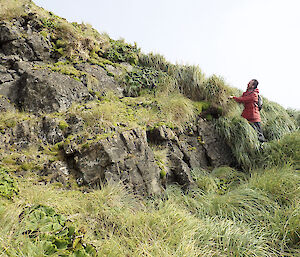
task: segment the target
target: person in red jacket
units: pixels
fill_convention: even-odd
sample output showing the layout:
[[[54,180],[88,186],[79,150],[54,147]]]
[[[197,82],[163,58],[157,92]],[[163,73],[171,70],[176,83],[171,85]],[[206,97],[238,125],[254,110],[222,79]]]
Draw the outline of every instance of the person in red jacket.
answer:
[[[259,141],[261,142],[265,142],[266,140],[263,134],[261,126],[261,119],[259,109],[257,104],[258,100],[259,89],[257,87],[259,82],[255,79],[253,79],[248,82],[247,90],[243,93],[241,97],[230,96],[230,98],[235,100],[236,102],[241,103],[244,105],[244,109],[242,113],[242,117],[244,117],[257,132]]]

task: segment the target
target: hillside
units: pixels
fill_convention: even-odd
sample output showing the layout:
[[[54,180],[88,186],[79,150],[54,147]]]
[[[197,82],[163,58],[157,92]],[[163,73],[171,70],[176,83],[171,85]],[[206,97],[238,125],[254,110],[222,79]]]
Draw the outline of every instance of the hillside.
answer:
[[[122,40],[113,40],[106,34],[101,34],[86,24],[71,23],[37,6],[30,0],[16,1],[1,0],[0,5],[0,213],[1,220],[0,247],[3,256],[258,256],[295,256],[299,254],[300,212],[300,181],[299,177],[300,159],[299,113],[281,106],[264,98],[264,105],[261,111],[263,130],[268,142],[261,146],[252,127],[241,116],[241,106],[227,99],[229,95],[240,95],[240,91],[230,86],[219,76],[206,77],[199,67],[169,63],[163,56],[156,54],[144,54],[141,49]]]

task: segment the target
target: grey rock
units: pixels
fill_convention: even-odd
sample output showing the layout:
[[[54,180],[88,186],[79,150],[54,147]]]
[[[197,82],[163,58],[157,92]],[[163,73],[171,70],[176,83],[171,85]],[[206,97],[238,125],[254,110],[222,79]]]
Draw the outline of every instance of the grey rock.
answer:
[[[20,149],[26,148],[30,146],[32,143],[37,142],[37,134],[35,133],[35,129],[34,125],[30,120],[26,120],[18,123],[14,126],[11,132],[9,145],[14,145],[15,148]]]
[[[0,86],[2,83],[9,82],[10,82],[14,80],[12,76],[12,75],[7,72],[4,72],[0,71]]]
[[[49,177],[49,179],[50,183],[59,182],[63,184],[63,185],[67,185],[68,182],[70,177],[70,171],[66,162],[60,161],[54,161],[56,162],[51,162],[45,165],[44,164],[44,168],[40,173],[40,175]]]
[[[59,127],[59,122],[54,119],[44,116],[41,123],[40,128],[41,133],[39,133],[39,137],[42,139],[45,144],[49,143],[49,144],[53,145],[64,140],[65,137],[64,136],[63,132]]]
[[[106,70],[99,66],[86,63],[76,64],[75,68],[79,70],[87,73],[95,78],[96,80],[88,86],[94,91],[99,92],[102,94],[104,94],[109,91],[111,91],[115,93],[118,97],[122,97],[123,95],[123,90],[120,86],[114,79],[113,77],[108,75]]]
[[[199,135],[203,143],[203,145],[206,151],[207,157],[208,155],[210,165],[214,167],[225,166],[229,166],[233,164],[234,162],[234,158],[230,148],[225,142],[225,140],[219,136],[215,129],[213,124],[202,119],[200,119],[198,123],[198,129]]]
[[[81,83],[68,76],[56,72],[52,72],[46,69],[34,69],[34,67],[30,65],[26,66],[24,62],[19,63],[19,65],[22,69],[23,74],[17,84],[10,89],[9,98],[21,109],[25,111],[36,113],[46,112],[46,113],[58,111],[66,111],[74,101],[75,102],[91,100],[92,98],[87,88]]]
[[[37,60],[50,60],[51,45],[50,41],[35,31],[34,32],[30,26],[31,25],[27,25],[26,30],[22,27],[11,23],[5,22],[0,22],[0,52],[2,52],[6,55],[18,55],[23,60],[28,60],[32,61]],[[17,24],[19,22],[14,22]]]
[[[113,136],[107,138],[93,143],[90,147],[82,149],[78,152],[74,154],[75,167],[82,175],[83,180],[88,184],[93,185],[101,182],[109,181],[114,182],[121,181],[130,188],[130,189],[143,195],[155,195],[161,193],[160,177],[159,175],[160,171],[158,166],[156,165],[153,153],[147,143],[145,131],[136,129],[127,131],[121,133],[117,133]]]
[[[1,89],[0,91],[0,111],[3,112],[8,111],[15,112],[15,108],[14,107],[11,103],[10,101],[6,96],[2,95],[1,94]],[[1,88],[1,85],[0,87]]]

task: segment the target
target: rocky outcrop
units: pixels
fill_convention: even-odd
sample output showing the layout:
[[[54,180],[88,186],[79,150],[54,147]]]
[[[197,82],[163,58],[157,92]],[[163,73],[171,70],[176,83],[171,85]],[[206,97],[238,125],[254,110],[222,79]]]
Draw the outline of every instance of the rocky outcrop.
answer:
[[[193,182],[191,175],[191,170],[200,167],[206,169],[210,167],[217,167],[225,165],[231,165],[235,163],[230,149],[223,140],[219,137],[214,128],[213,124],[200,119],[197,126],[192,126],[189,131],[185,131],[185,133],[175,133],[169,128],[162,126],[151,130],[147,132],[148,140],[150,143],[157,145],[161,148],[167,149],[167,157],[166,155],[168,165],[167,178],[167,183],[177,183],[181,185],[185,188],[188,188]]]
[[[10,150],[18,153],[21,165],[35,157],[22,156],[22,151],[31,147],[37,148],[37,159],[42,154],[54,150],[56,158],[43,159],[44,168],[38,171],[40,175],[48,177],[50,182],[60,182],[67,185],[71,176],[75,176],[78,184],[92,187],[108,182],[122,182],[129,189],[141,195],[159,195],[167,185],[175,183],[181,185],[183,189],[188,189],[193,183],[191,171],[199,167],[208,169],[224,165],[232,165],[234,161],[230,149],[226,144],[217,134],[212,123],[199,118],[198,123],[188,125],[185,131],[180,131],[163,126],[145,129],[139,128],[132,128],[125,130],[126,126],[111,125],[107,128],[89,128],[89,132],[85,134],[86,124],[82,117],[67,112],[72,103],[84,103],[93,100],[109,91],[113,91],[117,97],[123,97],[123,88],[115,78],[121,76],[124,71],[132,69],[131,65],[124,63],[116,65],[97,65],[86,62],[70,63],[53,49],[52,39],[41,32],[43,28],[42,21],[32,14],[7,22],[0,22],[0,112],[6,112],[13,117],[17,110],[26,112],[28,117],[18,119],[17,124],[14,119],[9,118],[0,124],[0,154]],[[75,74],[73,78],[55,67],[59,65],[70,65]],[[155,149],[159,149],[164,152],[164,160],[160,160]],[[55,112],[63,113],[63,124],[58,116]]]
[[[20,109],[30,112],[37,113],[43,111],[48,113],[51,112],[56,112],[65,111],[70,107],[73,102],[77,102],[91,100],[93,99],[87,88],[81,83],[68,76],[56,72],[52,72],[46,69],[36,69],[27,65],[26,66],[21,62],[15,64],[22,68],[23,73],[13,89],[12,87],[10,95],[10,99],[15,99],[15,102]]]
[[[121,181],[130,189],[143,195],[153,195],[161,193],[160,174],[160,170],[156,163],[153,153],[147,142],[145,131],[137,129],[116,133],[109,137],[92,142],[87,145],[83,145],[80,149],[70,150],[69,145],[73,143],[65,144],[65,153],[70,164],[77,173],[77,179],[87,184],[92,185],[99,184],[106,181],[115,182]]]
[[[194,169],[199,167],[207,169],[225,165],[232,165],[234,161],[230,149],[215,132],[213,124],[200,120],[197,125],[185,132],[175,131],[165,126],[161,126],[147,131],[138,128],[124,131],[112,127],[108,133],[88,138],[75,134],[82,131],[82,120],[73,115],[69,115],[65,129],[61,126],[59,118],[54,118],[48,115],[42,117],[29,119],[1,130],[2,135],[0,142],[2,146],[13,147],[17,152],[35,145],[43,150],[45,146],[53,146],[59,143],[61,147],[61,158],[60,163],[52,164],[52,159],[40,173],[49,177],[51,182],[56,181],[67,184],[70,176],[75,176],[79,185],[87,185],[92,187],[108,182],[123,182],[126,187],[133,191],[142,195],[153,195],[160,194],[167,185],[176,183],[187,189],[194,183],[190,172]],[[166,156],[164,168],[155,156],[155,152],[158,148],[164,151]]]
[[[50,41],[39,33],[43,26],[36,20],[34,15],[30,15],[25,18],[21,16],[19,19],[12,22],[4,22],[6,21],[0,23],[0,46],[1,52],[8,56],[11,55],[16,55],[20,56],[24,60],[31,61],[35,61],[50,60],[51,46]]]
[[[28,16],[15,19],[10,22],[4,21],[0,23],[0,95],[4,96],[0,102],[0,110],[10,110],[14,107],[20,110],[35,113],[65,111],[74,102],[81,102],[94,99],[95,92],[102,94],[108,91],[113,91],[118,96],[123,96],[123,89],[115,80],[111,74],[120,74],[122,70],[111,67],[106,70],[100,66],[87,63],[78,64],[73,67],[81,75],[76,79],[60,72],[55,72],[48,68],[48,64],[51,67],[58,59],[53,48],[50,37],[46,37],[41,34],[43,27],[42,22],[37,18],[35,14],[29,14]],[[88,78],[93,78],[92,81],[87,82]],[[112,71],[109,74],[107,70]]]
[[[84,76],[83,80],[87,86],[89,86],[95,91],[99,92],[100,94],[104,94],[109,91],[113,91],[116,95],[116,96],[121,97],[123,96],[123,89],[115,80],[112,76],[108,76],[106,70],[101,67],[97,65],[93,65],[88,63],[82,63],[80,64],[76,64],[75,66],[78,70],[88,74],[94,78],[90,83],[86,82]],[[121,75],[119,74],[121,73],[116,70],[111,68],[110,70],[117,74]]]

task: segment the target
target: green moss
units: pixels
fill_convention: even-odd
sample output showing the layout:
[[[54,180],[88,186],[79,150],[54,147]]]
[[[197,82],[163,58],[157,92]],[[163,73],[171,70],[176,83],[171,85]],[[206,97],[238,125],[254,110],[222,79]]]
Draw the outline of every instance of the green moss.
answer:
[[[58,125],[61,130],[64,130],[69,127],[68,123],[64,120],[62,120],[58,123],[60,124]]]
[[[57,63],[45,65],[35,65],[34,68],[37,69],[43,69],[47,68],[51,70],[51,71],[58,72],[62,74],[67,75],[71,77],[76,80],[81,82],[81,77],[85,75],[86,77],[87,73],[78,70],[69,62],[57,62]]]
[[[46,39],[48,38],[48,32],[45,30],[43,30],[39,33]]]
[[[41,18],[42,25],[46,28],[51,29],[57,29],[58,25],[57,20],[54,18],[46,19],[48,18]]]
[[[65,48],[67,43],[68,42],[63,41],[65,40],[59,39],[55,41],[57,42],[55,44],[57,48]]]
[[[161,168],[160,174],[160,178],[163,179],[165,178],[167,174],[166,170],[162,169]]]
[[[208,102],[202,101],[197,101],[193,102],[193,104],[196,110],[197,114],[201,114],[203,110],[204,111],[206,110],[212,105]]]
[[[206,120],[208,121],[212,121],[213,117],[211,114],[207,114],[205,117]]]

